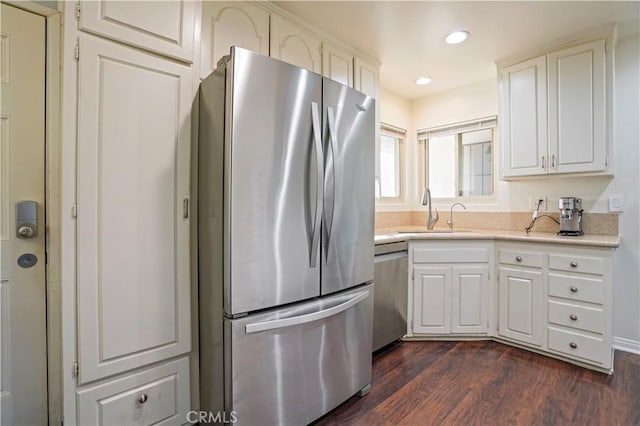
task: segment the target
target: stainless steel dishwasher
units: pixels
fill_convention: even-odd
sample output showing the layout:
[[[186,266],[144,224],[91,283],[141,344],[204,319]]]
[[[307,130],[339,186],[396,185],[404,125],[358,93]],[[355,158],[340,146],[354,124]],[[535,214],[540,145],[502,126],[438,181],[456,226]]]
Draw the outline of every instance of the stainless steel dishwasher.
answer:
[[[374,302],[373,335],[373,352],[403,337],[407,331],[408,268],[408,242],[396,242],[376,245],[375,249]]]

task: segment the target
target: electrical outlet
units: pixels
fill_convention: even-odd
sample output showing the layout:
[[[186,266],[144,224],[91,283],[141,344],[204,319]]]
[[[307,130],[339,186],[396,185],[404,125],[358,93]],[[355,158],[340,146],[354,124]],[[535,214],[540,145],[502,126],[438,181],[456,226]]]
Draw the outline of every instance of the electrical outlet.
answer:
[[[543,200],[540,206],[539,211],[546,211],[547,209],[547,197],[545,196],[538,196],[536,197],[529,197],[529,201],[530,207],[532,210],[536,210],[538,207],[539,200]]]

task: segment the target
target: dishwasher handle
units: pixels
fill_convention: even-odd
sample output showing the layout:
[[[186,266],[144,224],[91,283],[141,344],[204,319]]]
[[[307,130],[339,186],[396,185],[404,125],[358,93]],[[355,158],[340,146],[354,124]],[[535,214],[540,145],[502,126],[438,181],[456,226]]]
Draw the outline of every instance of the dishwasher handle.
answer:
[[[408,257],[408,253],[406,251],[402,251],[400,252],[396,252],[379,255],[375,255],[374,262],[377,263],[381,262],[394,260]]]

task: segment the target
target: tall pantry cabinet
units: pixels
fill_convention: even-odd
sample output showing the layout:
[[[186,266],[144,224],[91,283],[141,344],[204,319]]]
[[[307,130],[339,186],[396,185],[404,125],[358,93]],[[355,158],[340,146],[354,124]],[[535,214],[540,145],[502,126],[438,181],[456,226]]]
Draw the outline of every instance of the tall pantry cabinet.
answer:
[[[194,33],[199,3],[192,1],[150,2],[84,1],[79,3],[71,18],[72,3],[66,3],[66,27],[75,34],[76,47],[65,44],[65,51],[73,50],[77,68],[76,165],[76,200],[73,213],[76,221],[76,320],[75,361],[71,372],[75,377],[75,420],[70,412],[65,412],[65,424],[184,424],[191,408],[189,358],[191,349],[190,204],[191,109],[198,75],[193,69]]]

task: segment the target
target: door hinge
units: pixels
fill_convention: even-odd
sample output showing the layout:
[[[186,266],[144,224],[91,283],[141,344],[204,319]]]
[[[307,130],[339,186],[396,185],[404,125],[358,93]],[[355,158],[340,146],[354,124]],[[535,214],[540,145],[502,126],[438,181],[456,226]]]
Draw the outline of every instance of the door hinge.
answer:
[[[189,217],[189,198],[184,198],[183,201],[183,217],[184,219],[188,219]]]
[[[75,8],[76,10],[76,19],[80,19],[81,6],[79,1],[78,1]]]
[[[77,60],[79,60],[80,55],[80,51],[79,44],[76,44],[74,54],[74,58]]]
[[[72,365],[72,376],[74,377],[78,377],[79,375],[79,365],[77,361],[74,361]]]
[[[77,205],[75,202],[72,206],[71,211],[72,218],[77,218]]]

